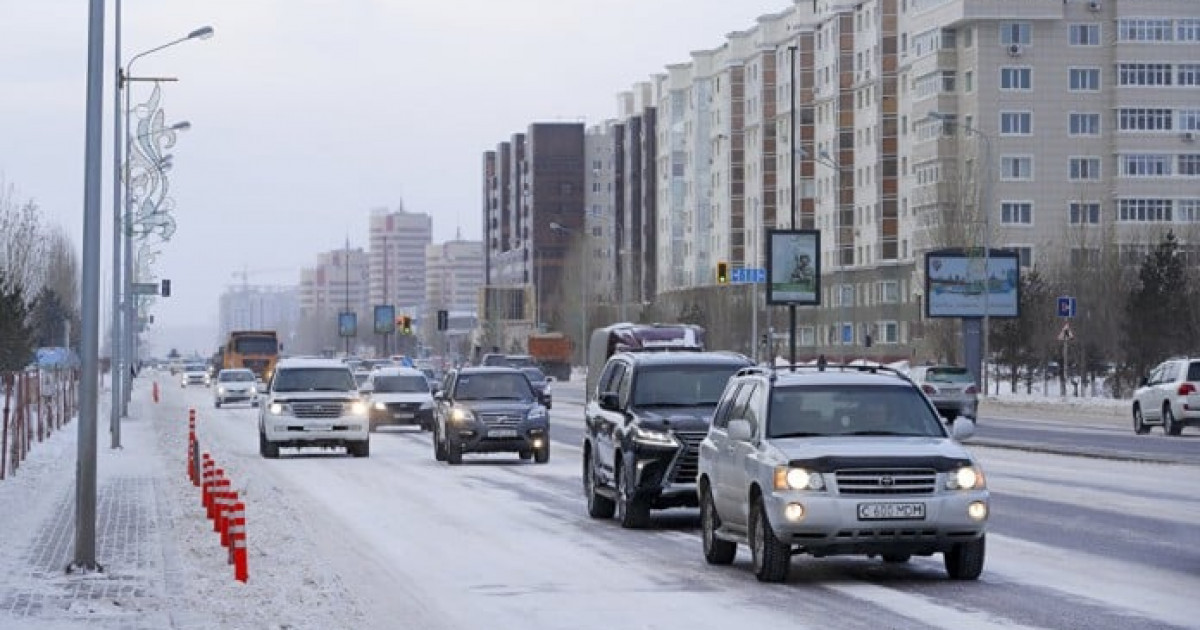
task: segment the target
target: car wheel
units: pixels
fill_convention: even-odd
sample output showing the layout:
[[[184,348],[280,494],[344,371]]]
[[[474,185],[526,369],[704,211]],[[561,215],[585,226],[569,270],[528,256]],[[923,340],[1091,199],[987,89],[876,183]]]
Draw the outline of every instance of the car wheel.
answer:
[[[648,502],[637,497],[629,481],[623,465],[617,465],[617,489],[616,516],[622,527],[629,529],[641,529],[649,526],[650,518],[650,510]]]
[[[587,453],[584,457],[583,468],[583,478],[585,495],[587,499],[588,515],[593,518],[602,519],[611,518],[615,512],[616,505],[611,499],[598,493],[591,454]]]
[[[1179,436],[1182,430],[1182,426],[1176,422],[1172,409],[1169,403],[1165,403],[1163,408],[1162,415],[1163,426],[1164,434],[1172,436]]]
[[[279,446],[267,440],[264,433],[260,432],[260,453],[264,458],[275,459],[279,457]]]
[[[462,462],[462,446],[454,440],[447,436],[444,448],[445,448],[446,460],[450,465],[460,465]]]
[[[550,445],[548,439],[542,446],[534,451],[534,461],[538,464],[547,464],[550,458]]]
[[[776,537],[771,527],[762,500],[758,498],[752,507],[750,517],[750,544],[752,555],[752,564],[756,578],[762,582],[785,582],[788,577],[791,561],[791,547]]]
[[[700,508],[703,550],[705,559],[711,565],[729,565],[734,561],[738,545],[734,542],[721,539],[717,536],[717,530],[720,526],[720,520],[713,502],[711,491],[708,487],[704,487],[701,493]]]
[[[1133,409],[1133,429],[1136,435],[1143,435],[1149,432],[1149,428],[1145,423],[1142,411],[1139,405],[1135,405]]]
[[[369,457],[370,451],[370,442],[369,439],[358,442],[347,443],[347,453],[352,456],[358,458],[364,458]]]
[[[368,429],[369,433],[373,433],[377,431],[377,424],[373,421],[369,420],[368,423]]]
[[[894,564],[901,564],[909,562],[911,558],[911,554],[903,553],[885,553],[881,555],[884,562]]]
[[[214,407],[218,409],[220,408],[222,403],[221,402],[220,400],[214,400]]]
[[[948,551],[944,553],[944,561],[946,570],[950,578],[956,580],[977,580],[982,571],[985,557],[985,536],[969,542],[956,544]]]
[[[435,459],[437,461],[446,461],[446,453],[444,445],[435,429],[432,439],[434,449]]]

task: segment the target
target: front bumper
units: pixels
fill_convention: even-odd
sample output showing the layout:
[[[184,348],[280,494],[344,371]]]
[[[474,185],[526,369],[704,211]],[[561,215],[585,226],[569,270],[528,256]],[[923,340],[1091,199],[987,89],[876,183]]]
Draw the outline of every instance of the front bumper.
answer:
[[[369,439],[369,429],[367,416],[342,416],[333,418],[311,419],[303,419],[292,416],[268,416],[264,421],[266,440],[280,446],[302,447],[307,446],[343,446],[353,442],[363,442]]]
[[[950,398],[939,398],[933,397],[932,401],[935,407],[942,416],[964,416],[972,418],[977,418],[977,414],[978,402],[977,398],[964,398],[960,397]]]
[[[694,458],[688,458],[688,447],[682,443],[676,446],[637,444],[633,452],[635,491],[638,497],[650,500],[654,509],[664,509],[674,507],[697,507],[699,503],[698,499]]]
[[[530,451],[545,447],[549,440],[549,421],[534,421],[524,420],[515,427],[507,425],[501,426],[492,425],[479,421],[470,422],[454,421],[447,427],[447,432],[453,436],[454,441],[460,445],[463,452],[487,453],[494,452],[513,452]]]
[[[977,520],[968,515],[968,505],[981,501],[991,509],[987,490],[980,490],[928,495],[838,495],[827,492],[775,491],[766,495],[766,506],[772,528],[780,540],[800,547],[802,551],[816,556],[854,554],[906,553],[917,555],[926,555],[949,550],[956,544],[977,539],[985,533],[987,517]],[[861,503],[919,503],[924,505],[924,519],[899,520],[860,520],[858,510]],[[800,503],[804,508],[803,518],[795,521],[787,520],[784,507],[792,503]]]
[[[389,409],[380,410],[372,407],[369,412],[370,423],[374,426],[415,426],[428,427],[432,426],[434,415],[432,408],[409,411],[396,411]]]

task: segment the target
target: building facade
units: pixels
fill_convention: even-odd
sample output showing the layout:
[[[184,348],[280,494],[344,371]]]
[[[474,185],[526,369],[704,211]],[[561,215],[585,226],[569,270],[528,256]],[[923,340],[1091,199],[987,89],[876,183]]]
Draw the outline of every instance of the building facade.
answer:
[[[219,340],[227,339],[230,332],[237,330],[275,330],[279,338],[286,341],[296,332],[299,321],[299,293],[297,287],[246,285],[241,285],[228,288],[219,298]]]
[[[341,350],[347,347],[353,350],[362,345],[371,343],[372,333],[369,299],[369,254],[361,248],[351,249],[348,245],[342,249],[320,253],[315,267],[302,269],[299,296],[302,348],[297,350],[306,353],[321,353]],[[357,318],[357,329],[349,341],[339,334],[339,313],[354,312]]]
[[[406,212],[402,205],[397,211],[377,210],[372,212],[369,221],[369,249],[370,286],[369,295],[371,305],[393,305],[398,314],[405,313],[415,316],[425,309],[427,286],[426,249],[432,242],[432,218],[429,214]]]

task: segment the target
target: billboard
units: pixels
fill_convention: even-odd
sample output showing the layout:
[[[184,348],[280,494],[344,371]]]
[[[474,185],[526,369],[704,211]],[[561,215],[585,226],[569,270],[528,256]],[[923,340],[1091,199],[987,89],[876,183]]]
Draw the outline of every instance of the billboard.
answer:
[[[820,305],[820,232],[816,230],[778,229],[767,229],[767,288],[766,299],[768,304],[805,305]]]
[[[986,275],[984,271],[984,258],[982,250],[943,249],[927,252],[925,256],[925,270],[926,316],[931,318],[940,317],[983,317],[986,309],[988,317],[1010,318],[1019,317],[1020,266],[1016,251],[991,249],[988,255]]]
[[[357,334],[357,314],[353,312],[343,312],[338,314],[337,325],[338,323],[338,333],[340,337],[355,337]]]
[[[395,307],[392,305],[376,305],[374,308],[374,334],[387,335],[395,333],[396,323]]]

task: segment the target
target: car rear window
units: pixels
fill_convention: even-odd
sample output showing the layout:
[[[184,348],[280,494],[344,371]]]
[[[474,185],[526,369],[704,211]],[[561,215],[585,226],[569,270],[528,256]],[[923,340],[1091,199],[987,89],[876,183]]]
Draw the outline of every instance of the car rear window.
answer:
[[[959,367],[948,367],[944,368],[928,368],[926,376],[926,381],[931,382],[956,383],[969,383],[973,382],[973,378],[970,372],[967,368]]]
[[[1200,382],[1200,361],[1194,361],[1189,364],[1187,375],[1187,380],[1193,382]]]

